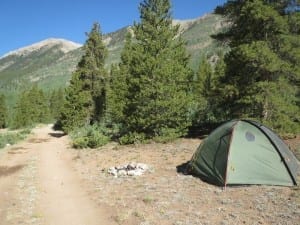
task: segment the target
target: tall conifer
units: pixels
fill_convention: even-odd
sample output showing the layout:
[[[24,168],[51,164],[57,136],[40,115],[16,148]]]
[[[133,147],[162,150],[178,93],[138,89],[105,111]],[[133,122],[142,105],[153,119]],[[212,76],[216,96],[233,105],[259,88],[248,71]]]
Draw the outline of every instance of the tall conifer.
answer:
[[[194,104],[194,113],[193,124],[194,126],[198,126],[199,124],[206,123],[207,118],[208,114],[207,110],[208,108],[208,101],[207,99],[210,92],[211,87],[211,83],[213,76],[213,71],[211,66],[205,56],[202,56],[201,59],[198,70],[195,75],[196,75],[194,80],[193,81],[193,88],[192,90],[194,98],[193,100]]]
[[[56,120],[58,120],[61,112],[63,108],[64,104],[64,90],[62,88],[58,88],[60,89],[54,90],[52,91],[50,96],[49,98],[49,102],[51,117],[55,119]]]
[[[2,94],[0,94],[0,128],[5,128],[7,125],[7,118],[8,120],[7,115],[8,117],[7,112],[7,108],[5,100],[5,96]]]
[[[12,125],[15,128],[19,128],[33,125],[36,123],[46,123],[50,121],[50,114],[49,103],[47,98],[42,90],[38,88],[39,87],[35,85],[29,90],[23,91],[19,96],[18,100],[15,107]]]
[[[220,99],[220,105],[224,105],[224,111],[227,112],[227,118],[240,117],[253,118],[262,121],[277,130],[283,132],[297,132],[299,129],[299,107],[297,98],[297,82],[299,82],[299,54],[299,33],[293,31],[294,27],[289,25],[290,18],[295,18],[294,15],[299,15],[299,11],[291,14],[284,10],[288,1],[279,2],[275,1],[254,0],[252,1],[228,1],[221,11],[225,13],[232,22],[232,26],[226,34],[221,36],[229,39],[231,50],[225,57],[226,68],[224,77],[220,77],[218,92],[223,96]]]
[[[110,82],[109,95],[107,100],[108,104],[108,112],[111,122],[120,125],[124,123],[127,119],[124,114],[124,110],[126,105],[126,98],[128,91],[128,86],[127,84],[130,77],[129,72],[129,65],[131,61],[132,55],[133,55],[131,51],[132,45],[132,39],[131,34],[129,31],[126,36],[125,43],[124,47],[121,53],[121,61],[118,66],[116,65],[112,65],[111,70],[111,77]]]
[[[179,136],[186,133],[187,128],[190,124],[188,113],[191,98],[188,94],[189,86],[189,82],[191,78],[191,72],[188,66],[188,56],[185,49],[185,44],[180,37],[178,37],[179,26],[173,26],[170,9],[171,5],[169,0],[144,0],[139,7],[141,21],[133,26],[133,31],[135,38],[131,48],[131,56],[128,67],[128,71],[130,75],[130,79],[128,79],[128,92],[126,96],[126,105],[124,110],[124,114],[126,118],[125,125],[128,134],[135,134],[140,137],[152,138],[158,136]]]
[[[66,90],[66,101],[60,117],[60,122],[64,131],[68,132],[74,128],[95,123],[101,121],[104,117],[106,105],[106,95],[107,73],[104,67],[106,56],[107,58],[107,50],[103,42],[103,39],[99,23],[94,23],[91,32],[87,34],[88,38],[83,47],[85,52],[77,66],[76,70],[72,75],[70,84]]]

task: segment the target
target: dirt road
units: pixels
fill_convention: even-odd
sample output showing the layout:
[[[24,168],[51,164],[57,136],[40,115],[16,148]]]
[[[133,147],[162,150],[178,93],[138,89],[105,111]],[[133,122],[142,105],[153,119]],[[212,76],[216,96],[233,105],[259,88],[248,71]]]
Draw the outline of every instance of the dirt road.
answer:
[[[84,183],[76,173],[72,167],[72,156],[68,150],[68,141],[67,137],[53,131],[50,126],[34,129],[33,136],[26,141],[2,151],[0,157],[0,225],[28,224],[33,225],[37,224],[50,225],[85,225],[116,224],[110,213],[111,208],[105,205],[101,205],[97,204],[92,200]]]

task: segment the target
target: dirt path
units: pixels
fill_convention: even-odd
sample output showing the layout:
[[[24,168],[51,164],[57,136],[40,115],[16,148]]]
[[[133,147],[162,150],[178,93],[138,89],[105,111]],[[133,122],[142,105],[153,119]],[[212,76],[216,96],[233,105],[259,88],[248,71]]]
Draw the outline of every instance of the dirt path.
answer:
[[[58,225],[83,225],[116,224],[110,215],[111,210],[108,206],[96,204],[93,200],[84,183],[77,175],[72,166],[72,156],[68,150],[68,140],[66,136],[61,136],[60,133],[53,132],[49,126],[35,129],[34,134],[29,140],[18,145],[5,150],[0,154],[0,217],[1,225],[29,224]]]

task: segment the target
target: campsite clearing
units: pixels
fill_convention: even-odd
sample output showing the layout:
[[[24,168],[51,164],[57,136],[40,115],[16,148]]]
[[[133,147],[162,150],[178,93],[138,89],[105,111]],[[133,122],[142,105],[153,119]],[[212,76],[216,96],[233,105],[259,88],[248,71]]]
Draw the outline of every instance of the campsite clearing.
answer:
[[[105,225],[117,224],[132,225],[195,225],[268,224],[297,225],[300,220],[300,187],[256,186],[258,185],[221,188],[204,182],[198,178],[182,174],[176,170],[190,159],[200,143],[200,139],[181,139],[169,144],[155,144],[120,146],[115,143],[111,143],[97,150],[75,150],[70,147],[68,137],[52,130],[48,126],[35,129],[34,134],[20,144],[0,150],[0,217],[1,225],[14,225],[18,224],[43,225],[53,224],[88,225],[98,224]],[[129,163],[138,162],[148,164],[152,169],[148,172],[138,177],[114,177],[107,172],[110,167]],[[299,137],[288,141],[290,146],[300,147]]]

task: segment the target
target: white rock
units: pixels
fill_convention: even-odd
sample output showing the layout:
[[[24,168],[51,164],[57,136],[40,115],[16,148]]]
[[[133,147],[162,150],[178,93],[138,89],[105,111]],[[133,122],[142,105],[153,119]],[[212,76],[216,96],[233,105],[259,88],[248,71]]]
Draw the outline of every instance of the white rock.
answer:
[[[131,163],[119,166],[112,167],[108,169],[108,173],[116,177],[133,176],[139,176],[143,175],[146,171],[150,170],[150,166],[146,165],[148,164],[132,162]]]
[[[145,170],[143,171],[149,170],[149,166],[145,164],[141,163],[138,163],[136,166],[137,169]]]
[[[132,170],[127,172],[128,176],[141,176],[144,172],[144,171],[140,169],[135,169],[137,170]]]
[[[122,165],[120,166],[119,166],[114,167],[118,170],[125,170],[127,167],[127,165]]]
[[[128,164],[127,167],[128,170],[133,170],[137,168],[137,164],[134,162],[132,162]]]
[[[115,167],[112,167],[108,169],[108,173],[114,176],[117,176],[118,174],[118,172]]]
[[[118,172],[118,176],[126,176],[127,175],[127,171],[125,170],[119,170]]]

